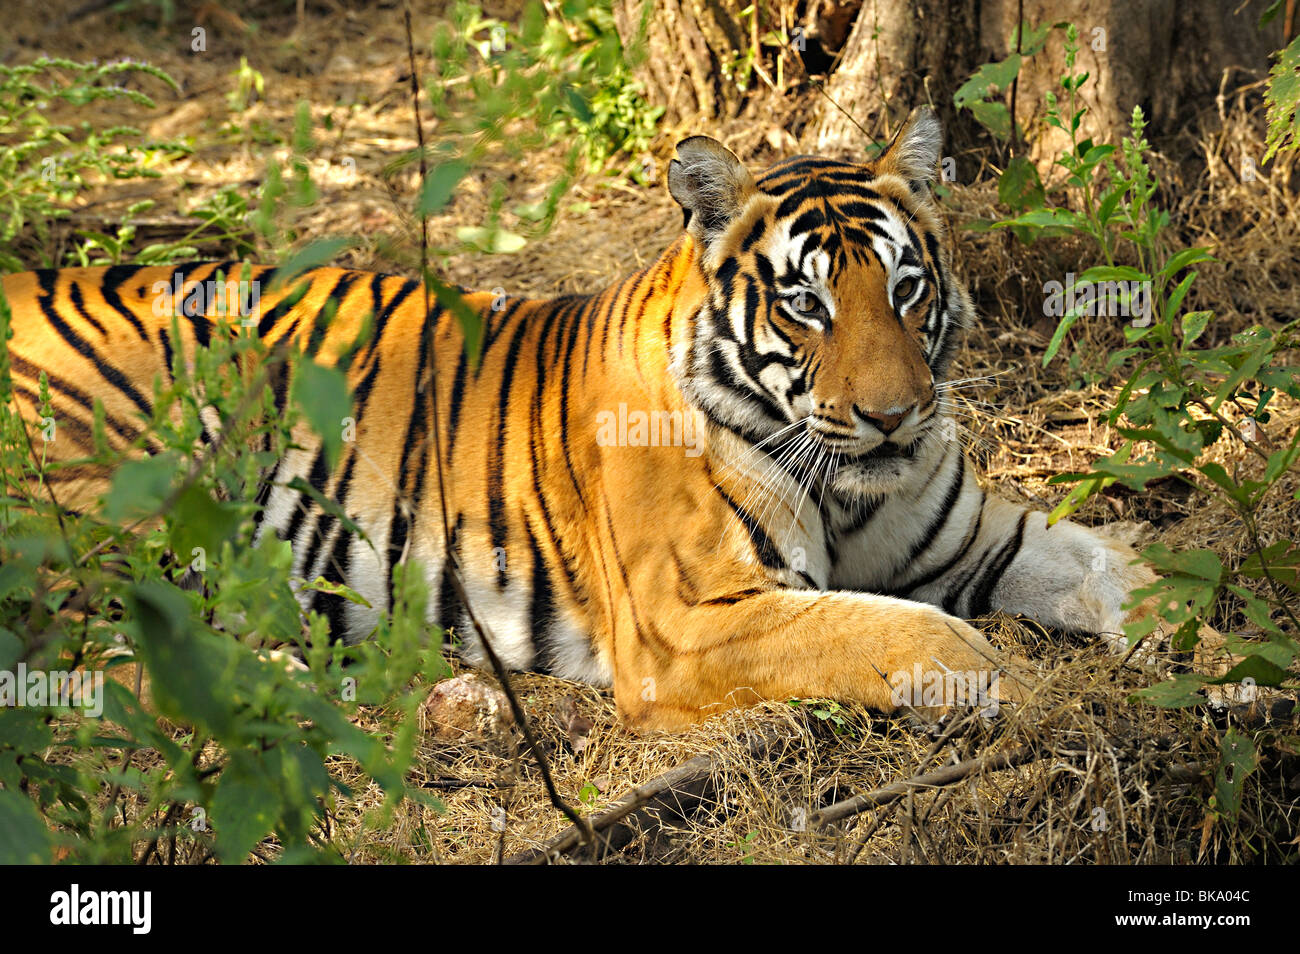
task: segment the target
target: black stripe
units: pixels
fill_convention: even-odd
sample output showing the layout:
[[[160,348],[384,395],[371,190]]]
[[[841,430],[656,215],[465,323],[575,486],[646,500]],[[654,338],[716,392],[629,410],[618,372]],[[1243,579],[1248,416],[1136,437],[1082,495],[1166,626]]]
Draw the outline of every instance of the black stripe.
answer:
[[[504,362],[497,406],[498,418],[495,438],[490,447],[490,457],[488,463],[488,487],[489,525],[491,544],[494,551],[498,548],[504,549],[509,534],[505,518],[504,481],[505,455],[504,450],[508,424],[508,414],[511,401],[511,389],[524,334],[528,327],[528,320],[519,320]],[[499,568],[497,582],[498,589],[505,589],[507,582],[506,571]]]
[[[288,524],[281,530],[277,530],[277,535],[282,540],[295,541],[303,523],[310,511],[303,493],[299,492]],[[325,454],[323,446],[315,456],[308,472],[307,482],[323,494],[329,474],[325,466]]]
[[[493,324],[492,317],[498,310],[490,308],[487,312],[483,313],[485,326],[483,336],[483,340],[475,373],[476,378],[481,374],[489,352],[505,327],[527,300],[522,298],[507,299],[506,303],[500,311],[500,321]]]
[[[331,534],[341,526],[337,518],[322,511],[318,511],[314,513],[316,519],[312,537],[308,544],[301,563],[301,571],[303,576],[309,579],[330,569],[326,563],[319,570],[314,567],[321,549]],[[335,487],[332,497],[341,508],[345,506],[347,491],[358,455],[354,453],[349,458],[341,478]],[[318,483],[313,478],[312,483],[324,495],[327,476]],[[318,455],[319,473],[324,474],[324,458]]]
[[[146,419],[152,418],[152,407],[122,372],[100,356],[97,349],[68,325],[63,319],[51,296],[41,295],[37,302],[48,322],[67,344],[90,361],[104,378],[137,407]],[[75,283],[71,286],[75,301],[80,299],[80,291]]]
[[[535,654],[532,668],[540,672],[549,673],[553,671],[555,661],[550,630],[557,618],[552,580],[540,547],[525,514],[521,516],[529,544],[533,562],[532,571],[530,610],[529,614],[531,638]]]
[[[453,578],[453,554],[458,552],[459,540],[462,528],[463,514],[457,514],[444,555],[444,560],[439,589],[437,618],[439,626],[445,630],[454,628],[460,629],[466,617],[465,608],[458,595]],[[467,634],[458,632],[457,635],[463,642]]]
[[[981,502],[977,510],[977,516],[971,531],[955,553],[950,558],[921,576],[889,591],[886,595],[903,596],[914,592],[928,585],[946,574],[963,559],[975,542],[981,529],[985,494],[981,488]]]
[[[597,308],[598,301],[590,300],[585,303],[584,308],[575,315],[570,323],[569,335],[561,368],[560,389],[560,444],[565,465],[580,503],[585,511],[586,505],[582,488],[573,465],[569,437],[569,399],[571,387],[572,358],[580,330],[583,324],[583,317]]]
[[[74,404],[89,411],[93,411],[94,398],[89,394],[81,390],[56,374],[45,372],[52,396],[59,395],[70,398]],[[125,444],[132,444],[139,438],[143,429],[120,419],[105,410],[105,427],[111,428]],[[11,353],[10,357],[12,369],[34,381],[39,381],[41,370],[20,356]],[[14,387],[29,393],[35,410],[39,410],[40,404],[38,393],[23,387],[21,383],[14,381]],[[70,414],[64,414],[65,419],[72,419]]]
[[[79,284],[73,281],[70,287],[70,298],[74,307],[82,318],[99,332],[101,336],[107,336],[107,332],[103,325],[91,315],[86,308]]]
[[[458,351],[457,364],[451,388],[449,400],[450,405],[445,456],[447,466],[451,467],[460,418],[464,403],[464,393],[466,382],[466,373],[468,369],[468,352],[463,346]]]
[[[738,504],[720,487],[713,483],[714,489],[723,499],[741,521],[762,564],[770,569],[785,570],[787,566],[779,550],[755,518]]]
[[[976,585],[969,604],[971,616],[981,615],[989,611],[992,592],[1009,566],[1022,549],[1025,526],[1029,511],[1021,512],[1014,537],[1004,547],[995,561]]]
[[[921,535],[910,548],[902,565],[909,565],[929,549],[947,524],[964,484],[965,468],[964,455],[956,454],[957,463],[953,477],[941,503],[939,513],[930,521]],[[924,489],[917,501],[924,497]]]
[[[335,303],[336,312],[359,277],[359,273],[343,273],[335,281],[316,314],[312,329],[305,350],[308,355],[316,355],[323,343],[328,330],[328,325],[323,319],[325,311],[332,299]]]
[[[119,291],[122,286],[141,270],[143,266],[129,265],[117,265],[106,268],[101,279],[100,292],[106,303],[120,313],[135,329],[141,340],[149,340],[143,325],[130,309],[126,307],[120,296]],[[173,269],[173,274],[184,266]]]
[[[323,576],[327,581],[342,584],[347,584],[347,552],[354,538],[353,535],[340,527],[337,531],[337,537],[331,553],[323,569]],[[317,592],[329,622],[331,643],[346,641],[349,634],[347,630],[346,612],[349,601],[345,597],[335,594]],[[369,634],[357,634],[358,639]]]

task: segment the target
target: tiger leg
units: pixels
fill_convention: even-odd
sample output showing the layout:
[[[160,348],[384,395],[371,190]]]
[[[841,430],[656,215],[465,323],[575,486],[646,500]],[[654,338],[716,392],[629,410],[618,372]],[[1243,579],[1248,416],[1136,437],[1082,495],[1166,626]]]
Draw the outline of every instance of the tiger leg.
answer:
[[[1126,611],[1132,591],[1154,583],[1159,578],[1128,544],[1098,531],[1064,519],[1049,527],[1046,515],[985,494],[971,531],[976,533],[964,553],[941,577],[908,593],[911,598],[930,601],[970,617],[992,610],[1026,616],[1059,631],[1099,634],[1115,652],[1127,652],[1124,624],[1158,615],[1157,599],[1152,597]],[[1211,661],[1220,655],[1223,639],[1211,626],[1202,625],[1197,668],[1222,670],[1222,661]],[[1170,627],[1160,622],[1151,646],[1159,645],[1169,635]]]
[[[864,593],[769,589],[736,600],[700,601],[653,625],[628,615],[615,636],[614,698],[627,721],[641,729],[676,730],[723,710],[760,701],[826,697],[857,702],[888,713],[905,704],[937,708],[980,698],[980,705],[1009,696],[1006,680],[998,680],[998,655],[978,631],[934,606]],[[912,692],[917,676],[962,681],[960,692],[972,695],[970,700],[945,697],[922,698]]]

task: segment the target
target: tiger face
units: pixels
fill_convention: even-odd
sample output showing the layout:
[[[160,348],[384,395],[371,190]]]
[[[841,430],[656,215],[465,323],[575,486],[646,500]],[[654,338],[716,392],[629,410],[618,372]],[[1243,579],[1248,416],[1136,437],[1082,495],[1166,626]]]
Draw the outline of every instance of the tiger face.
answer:
[[[713,140],[698,136],[681,143],[669,170],[669,189],[685,211],[688,231],[700,247],[700,266],[710,290],[694,319],[694,334],[677,365],[686,393],[715,423],[778,456],[821,476],[829,490],[845,498],[890,493],[916,471],[927,444],[944,438],[943,417],[936,390],[971,312],[970,298],[953,276],[941,241],[942,227],[929,187],[939,160],[941,129],[932,111],[918,111],[876,162],[862,164],[801,156],[777,164],[754,179],[734,155]]]

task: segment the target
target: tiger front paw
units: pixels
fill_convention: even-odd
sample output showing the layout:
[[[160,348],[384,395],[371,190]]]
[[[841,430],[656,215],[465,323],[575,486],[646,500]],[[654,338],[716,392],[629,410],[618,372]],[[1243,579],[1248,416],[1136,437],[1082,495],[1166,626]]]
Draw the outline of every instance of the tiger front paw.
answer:
[[[925,607],[915,623],[906,658],[896,663],[893,671],[887,674],[891,690],[890,700],[894,707],[919,710],[931,717],[939,716],[956,708],[973,707],[995,713],[999,702],[1022,702],[1025,694],[1017,671],[1027,670],[1028,664],[998,650],[990,644],[981,632],[963,620],[931,607]]]

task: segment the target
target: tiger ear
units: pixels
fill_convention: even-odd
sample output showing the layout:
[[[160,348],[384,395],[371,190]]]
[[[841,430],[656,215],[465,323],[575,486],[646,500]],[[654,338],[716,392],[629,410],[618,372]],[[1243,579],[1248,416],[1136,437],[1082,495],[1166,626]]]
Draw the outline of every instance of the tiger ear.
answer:
[[[914,192],[923,192],[935,180],[943,142],[942,124],[932,108],[927,105],[916,108],[876,163],[876,174],[894,174],[906,180]]]
[[[751,174],[734,154],[719,142],[706,136],[693,136],[677,144],[677,158],[670,161],[667,178],[669,192],[685,212],[685,228],[706,248],[719,236],[742,209],[755,188]]]

